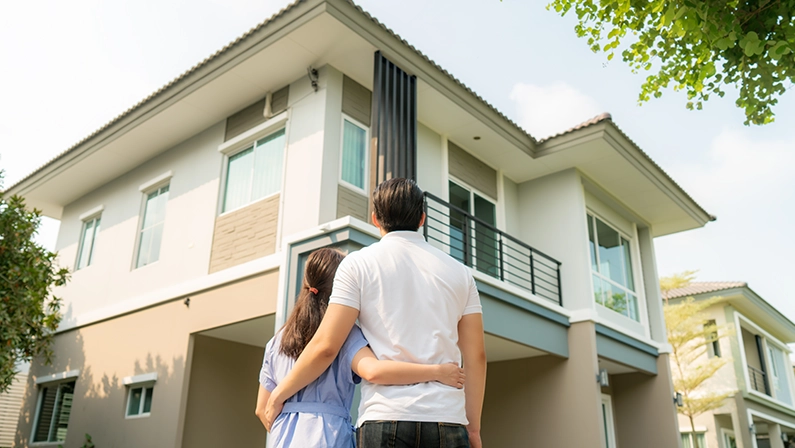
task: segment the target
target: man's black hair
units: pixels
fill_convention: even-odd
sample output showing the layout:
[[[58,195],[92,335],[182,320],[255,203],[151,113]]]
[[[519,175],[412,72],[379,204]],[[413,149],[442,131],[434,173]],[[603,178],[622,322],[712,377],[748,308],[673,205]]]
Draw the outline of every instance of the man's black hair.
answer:
[[[423,211],[423,192],[413,180],[402,178],[393,178],[381,183],[375,190],[373,196],[373,202],[375,215],[380,225],[386,232],[399,231],[417,231],[421,222]]]

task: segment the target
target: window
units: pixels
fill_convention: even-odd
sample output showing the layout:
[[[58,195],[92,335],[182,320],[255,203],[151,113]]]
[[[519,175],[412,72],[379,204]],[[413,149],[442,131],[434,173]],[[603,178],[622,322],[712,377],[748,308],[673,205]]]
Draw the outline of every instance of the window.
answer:
[[[708,351],[709,357],[721,357],[721,354],[718,333],[716,329],[716,320],[708,320],[704,327],[708,333],[707,338],[710,343],[709,344]]]
[[[341,180],[346,183],[361,190],[365,190],[367,169],[367,131],[365,127],[344,116],[343,121],[342,156],[341,169]]]
[[[687,432],[681,433],[682,448],[696,448],[693,442],[694,442],[692,433]],[[705,437],[704,433],[696,433],[696,440],[698,443],[698,448],[705,448],[706,446]]]
[[[166,206],[168,199],[169,185],[165,185],[147,194],[143,212],[143,216],[139,238],[137,258],[135,267],[139,268],[157,261],[159,257],[162,236],[165,218]]]
[[[481,195],[450,180],[449,185],[449,203],[478,219],[473,221],[456,209],[450,209],[450,255],[468,266],[473,266],[480,271],[495,277],[499,275],[499,251],[497,234],[494,230],[496,226],[496,205]],[[469,241],[465,236],[469,234]]]
[[[767,343],[770,366],[771,385],[775,395],[775,398],[790,405],[794,404],[793,403],[787,376],[788,374],[789,359],[780,348],[774,345],[768,339]]]
[[[615,432],[611,396],[602,393],[602,405],[601,403],[603,421],[603,425],[605,436],[605,447],[610,448],[615,448]]]
[[[635,288],[630,246],[629,240],[600,219],[595,217],[589,213],[587,217],[588,223],[590,254],[592,269],[595,301],[601,305],[626,316],[639,322],[638,302]]]
[[[74,396],[75,381],[50,384],[40,388],[33,435],[33,442],[61,442],[65,440]]]
[[[92,264],[96,238],[99,232],[101,217],[99,216],[94,217],[94,218],[84,221],[81,235],[76,264],[76,270],[79,270]]]
[[[282,129],[257,141],[251,146],[229,157],[227,169],[225,192],[222,212],[234,210],[257,200],[275,193],[281,190],[285,140],[285,130]]]
[[[722,429],[724,445],[724,448],[737,448],[737,444],[736,439],[734,432],[726,429]]]
[[[154,386],[153,384],[145,385],[138,384],[129,388],[126,417],[142,417],[150,415],[151,411]]]

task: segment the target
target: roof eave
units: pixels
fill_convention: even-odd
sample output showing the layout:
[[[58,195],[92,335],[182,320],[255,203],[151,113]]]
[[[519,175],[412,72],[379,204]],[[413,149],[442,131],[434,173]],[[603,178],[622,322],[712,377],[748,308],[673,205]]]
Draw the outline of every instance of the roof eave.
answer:
[[[553,152],[564,148],[582,136],[588,136],[592,138],[597,134],[604,139],[629,162],[642,173],[694,220],[698,227],[702,227],[709,222],[716,220],[715,216],[710,214],[702,207],[632,140],[613,122],[609,114],[603,114],[589,121],[540,142],[537,151],[539,156]]]

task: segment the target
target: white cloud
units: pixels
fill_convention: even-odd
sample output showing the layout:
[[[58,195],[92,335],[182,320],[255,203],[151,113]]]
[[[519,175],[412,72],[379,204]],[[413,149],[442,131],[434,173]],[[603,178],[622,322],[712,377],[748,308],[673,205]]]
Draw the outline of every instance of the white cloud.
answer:
[[[570,128],[603,112],[595,100],[563,82],[556,82],[546,86],[540,86],[532,84],[518,83],[514,85],[509,98],[516,103],[519,124],[527,130],[530,134],[539,139],[547,137]]]
[[[726,130],[714,138],[707,157],[704,161],[676,167],[670,172],[694,198],[711,213],[718,216],[717,222],[707,224],[705,228],[661,238],[656,241],[658,268],[662,276],[688,269],[700,269],[699,280],[747,281],[754,290],[788,316],[795,321],[795,304],[790,299],[790,289],[786,280],[795,272],[795,239],[789,225],[795,221],[795,178],[791,174],[795,161],[795,140],[753,140],[747,131]]]

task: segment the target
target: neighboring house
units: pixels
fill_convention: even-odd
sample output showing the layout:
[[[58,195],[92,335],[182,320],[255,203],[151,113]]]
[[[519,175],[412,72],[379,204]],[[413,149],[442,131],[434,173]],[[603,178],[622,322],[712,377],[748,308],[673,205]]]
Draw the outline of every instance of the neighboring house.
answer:
[[[28,365],[26,364],[20,368],[9,389],[4,393],[0,393],[0,448],[9,448],[13,446],[21,408],[23,403],[23,399],[28,375]]]
[[[377,241],[378,231],[368,223],[371,190],[381,180],[395,176],[413,177],[427,193],[427,225],[421,230],[431,242],[473,268],[483,302],[489,369],[482,433],[487,446],[667,448],[680,444],[652,238],[703,226],[712,218],[604,114],[545,141],[536,140],[446,72],[348,0],[310,0],[295,3],[196,66],[7,190],[62,222],[57,244],[62,263],[74,271],[70,284],[57,292],[64,300],[65,318],[55,338],[53,366],[33,365],[17,437],[18,446],[47,445],[65,436],[67,447],[77,446],[88,432],[99,447],[175,447],[262,446],[266,434],[253,413],[263,347],[291,309],[307,254],[328,244],[351,251]]]
[[[730,357],[731,361],[721,368],[703,387],[707,390],[719,392],[734,392],[720,408],[696,417],[696,436],[710,448],[795,448],[795,383],[788,344],[795,343],[795,324],[768,303],[742,282],[693,282],[687,287],[671,290],[668,295],[671,305],[690,297],[700,301],[719,296],[723,299],[705,310],[708,319],[720,326],[727,325],[732,329],[729,335],[713,342],[708,348],[706,356]],[[688,418],[679,415],[679,425],[685,447],[692,446],[691,426]]]

